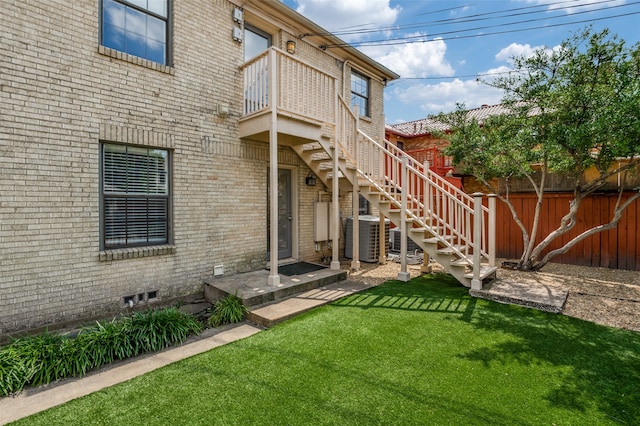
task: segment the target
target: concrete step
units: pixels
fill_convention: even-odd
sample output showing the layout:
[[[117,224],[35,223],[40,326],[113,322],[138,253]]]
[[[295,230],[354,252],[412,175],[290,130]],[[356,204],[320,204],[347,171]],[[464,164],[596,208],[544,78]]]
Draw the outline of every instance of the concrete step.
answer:
[[[477,290],[471,289],[469,292],[471,296],[482,298],[506,304],[513,304],[538,309],[544,311],[555,313],[561,313],[568,295],[568,290],[562,286],[545,284],[532,280],[534,282],[522,282],[498,279]]]
[[[279,323],[287,320],[312,309],[329,303],[339,299],[367,289],[371,287],[370,285],[358,282],[344,280],[339,282],[304,292],[283,300],[250,309],[247,314],[247,320],[264,327],[271,327]]]
[[[284,299],[296,294],[345,280],[347,276],[347,272],[343,270],[332,270],[327,267],[316,271],[290,276],[280,274],[280,283],[276,286],[268,285],[268,277],[270,272],[266,269],[224,277],[210,278],[205,280],[205,297],[209,302],[213,302],[231,294],[236,294],[242,301],[243,305],[250,307],[262,305],[275,301]]]

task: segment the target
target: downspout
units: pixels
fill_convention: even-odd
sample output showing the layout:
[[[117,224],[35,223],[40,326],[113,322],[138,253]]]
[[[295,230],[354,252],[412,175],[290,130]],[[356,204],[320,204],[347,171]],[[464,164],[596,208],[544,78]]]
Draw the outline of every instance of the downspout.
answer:
[[[348,59],[343,62],[343,77],[342,81],[343,97],[345,99],[347,99],[346,90],[346,84],[347,78],[346,74],[347,66],[349,65],[349,61]]]

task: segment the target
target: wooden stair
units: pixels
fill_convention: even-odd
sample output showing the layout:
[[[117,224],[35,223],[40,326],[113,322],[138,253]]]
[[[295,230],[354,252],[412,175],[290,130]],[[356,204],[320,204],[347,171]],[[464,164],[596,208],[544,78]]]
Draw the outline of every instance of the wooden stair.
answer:
[[[405,154],[386,141],[379,143],[357,130],[358,137],[336,143],[328,138],[322,138],[316,142],[297,145],[291,147],[325,186],[331,191],[334,175],[339,179],[339,191],[357,191],[399,228],[404,223],[406,236],[412,240],[427,254],[439,263],[464,286],[479,289],[484,282],[495,278],[497,268],[486,237],[477,238],[471,235],[473,227],[470,223],[474,217],[490,217],[491,199],[488,208],[482,207],[478,216],[474,199],[413,160],[406,159]],[[400,170],[404,173],[412,173],[407,181],[420,183],[413,188],[403,188]],[[403,211],[400,194],[403,190],[410,203]],[[457,209],[455,215],[446,209],[445,202]],[[338,170],[334,171],[334,155],[338,155]],[[358,153],[365,153],[366,160],[357,160]],[[357,118],[353,117],[352,127],[357,129]],[[478,221],[478,228],[483,228],[486,222]],[[495,231],[490,223],[488,234]],[[442,204],[442,213],[439,208],[438,203]],[[432,197],[431,190],[436,195]]]

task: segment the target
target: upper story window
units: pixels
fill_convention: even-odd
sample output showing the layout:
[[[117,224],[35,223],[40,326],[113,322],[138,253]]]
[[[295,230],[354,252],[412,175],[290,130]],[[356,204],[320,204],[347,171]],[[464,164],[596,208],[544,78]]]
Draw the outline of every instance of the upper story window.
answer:
[[[267,33],[252,26],[245,24],[244,37],[244,58],[245,62],[251,59],[265,51],[271,46],[272,42],[271,36]]]
[[[370,79],[356,71],[352,70],[351,77],[351,106],[358,106],[359,114],[362,116],[370,117],[369,100],[370,92],[369,88],[370,84]]]
[[[104,46],[155,62],[168,66],[169,48],[169,16],[170,0],[102,0],[102,17],[101,42]]]
[[[102,145],[101,167],[101,195],[102,201],[101,222],[102,248],[107,249],[169,244],[170,214],[170,151],[162,149],[106,143]]]

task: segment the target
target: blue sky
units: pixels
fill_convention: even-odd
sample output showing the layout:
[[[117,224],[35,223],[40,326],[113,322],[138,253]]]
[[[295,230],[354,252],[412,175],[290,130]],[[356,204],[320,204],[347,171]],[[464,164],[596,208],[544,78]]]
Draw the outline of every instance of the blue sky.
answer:
[[[538,48],[553,48],[572,34],[591,24],[596,31],[607,27],[630,45],[640,41],[640,1],[624,0],[363,0],[284,0],[284,3],[361,50],[400,75],[402,79],[390,83],[385,90],[385,110],[387,123],[392,124],[420,119],[434,113],[454,111],[456,103],[463,103],[469,108],[500,102],[501,92],[477,81],[478,77],[490,79],[487,75],[509,71],[512,56],[526,55]]]

